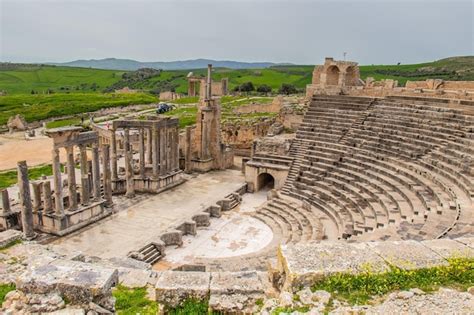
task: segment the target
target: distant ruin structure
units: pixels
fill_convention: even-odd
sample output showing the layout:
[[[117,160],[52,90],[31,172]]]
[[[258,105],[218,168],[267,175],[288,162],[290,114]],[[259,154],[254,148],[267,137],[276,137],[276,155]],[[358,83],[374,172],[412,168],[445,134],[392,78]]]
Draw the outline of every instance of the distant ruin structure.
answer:
[[[337,61],[330,57],[327,57],[323,65],[316,65],[314,71],[313,70],[312,83],[307,86],[307,94],[312,95],[319,91],[323,91],[327,94],[339,94],[344,88],[364,85],[362,80],[361,82],[358,63],[350,61]]]
[[[185,148],[185,167],[186,171],[198,171],[203,172],[215,169],[224,169],[233,166],[233,153],[231,149],[226,147],[221,141],[221,111],[220,100],[212,96],[212,81],[211,77],[212,65],[208,65],[207,83],[204,85],[206,88],[204,95],[200,100],[197,115],[196,124],[195,128],[191,127],[186,127]]]
[[[197,96],[201,96],[199,97],[203,99],[208,90],[207,86],[208,86],[208,82],[206,78],[196,76],[191,72],[187,75],[188,85],[188,96],[192,97]],[[223,96],[228,94],[228,88],[229,78],[223,78],[219,81],[214,81],[209,84],[211,86],[210,91],[210,96]]]
[[[13,133],[15,131],[24,131],[28,129],[28,125],[25,119],[22,115],[18,114],[14,116],[12,116],[8,119],[7,126],[9,130],[9,133]]]

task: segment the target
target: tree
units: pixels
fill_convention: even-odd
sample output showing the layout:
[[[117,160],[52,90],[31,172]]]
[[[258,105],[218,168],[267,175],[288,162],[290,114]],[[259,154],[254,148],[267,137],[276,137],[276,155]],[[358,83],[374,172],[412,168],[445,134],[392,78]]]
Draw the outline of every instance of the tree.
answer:
[[[250,82],[246,82],[240,85],[240,91],[245,92],[250,92],[255,90],[255,88],[252,82],[248,81]]]
[[[257,92],[262,93],[266,94],[265,95],[271,92],[272,90],[273,89],[269,86],[265,84],[263,84],[257,87]]]
[[[295,86],[291,84],[283,83],[280,88],[279,91],[280,94],[285,94],[287,95],[292,94],[296,94],[298,92]]]

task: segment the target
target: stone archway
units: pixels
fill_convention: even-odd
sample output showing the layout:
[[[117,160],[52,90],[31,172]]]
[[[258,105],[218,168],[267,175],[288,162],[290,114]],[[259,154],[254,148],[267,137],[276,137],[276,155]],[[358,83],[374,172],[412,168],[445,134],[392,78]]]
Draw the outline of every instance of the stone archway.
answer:
[[[339,79],[340,71],[338,67],[333,65],[333,66],[328,67],[326,73],[326,85],[330,85],[337,86],[339,83]]]
[[[257,191],[267,188],[268,189],[273,189],[275,186],[275,180],[273,176],[271,174],[267,173],[262,173],[258,175],[257,180]]]
[[[358,77],[356,71],[356,70],[353,66],[349,66],[346,70],[345,77],[345,85],[348,86],[353,86],[357,85]]]

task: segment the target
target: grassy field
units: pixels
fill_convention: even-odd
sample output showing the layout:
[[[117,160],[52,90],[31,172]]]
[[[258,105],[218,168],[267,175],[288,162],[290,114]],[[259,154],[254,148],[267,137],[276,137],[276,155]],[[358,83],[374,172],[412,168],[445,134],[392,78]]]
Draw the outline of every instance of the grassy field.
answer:
[[[22,114],[28,122],[40,120],[53,117],[57,117],[77,114],[85,112],[95,111],[103,108],[152,103],[157,102],[157,98],[152,95],[143,93],[131,94],[74,93],[69,94],[33,95],[26,95],[22,94],[14,95],[9,95],[0,97],[0,125],[5,124],[10,116],[17,114]]]
[[[59,92],[92,93],[99,91],[120,80],[124,71],[106,70],[83,68],[60,67],[40,65],[19,65],[17,66],[6,66],[0,69],[0,90],[4,90],[11,94],[31,94],[31,90],[41,94],[49,89]]]
[[[52,165],[41,165],[43,166],[31,167],[28,170],[28,176],[30,180],[35,180],[41,178],[43,175],[48,176],[52,175]],[[17,183],[17,170],[11,170],[7,171],[0,171],[0,189],[6,188]]]

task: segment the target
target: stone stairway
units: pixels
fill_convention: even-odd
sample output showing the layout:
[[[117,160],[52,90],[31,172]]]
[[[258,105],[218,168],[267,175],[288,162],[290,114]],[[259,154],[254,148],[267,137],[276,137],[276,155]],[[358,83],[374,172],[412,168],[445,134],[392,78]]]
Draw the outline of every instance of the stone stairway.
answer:
[[[151,265],[152,265],[161,259],[164,255],[162,248],[161,250],[162,247],[157,244],[153,242],[148,244],[143,247],[137,252],[132,254],[131,257],[137,260],[142,261]]]
[[[362,111],[360,115],[354,122],[347,132],[342,135],[337,142],[343,144],[348,145],[352,145],[352,142],[347,139],[351,139],[355,130],[359,129],[360,126],[364,124],[365,120],[369,117],[371,111],[377,101],[376,99],[373,99],[368,105],[366,109]]]
[[[284,185],[281,190],[283,194],[288,194],[292,187],[294,182],[297,178],[299,174],[303,160],[308,149],[310,142],[300,139],[294,139],[291,145],[289,153],[290,156],[293,157],[293,161],[290,167],[289,173],[286,180]]]

